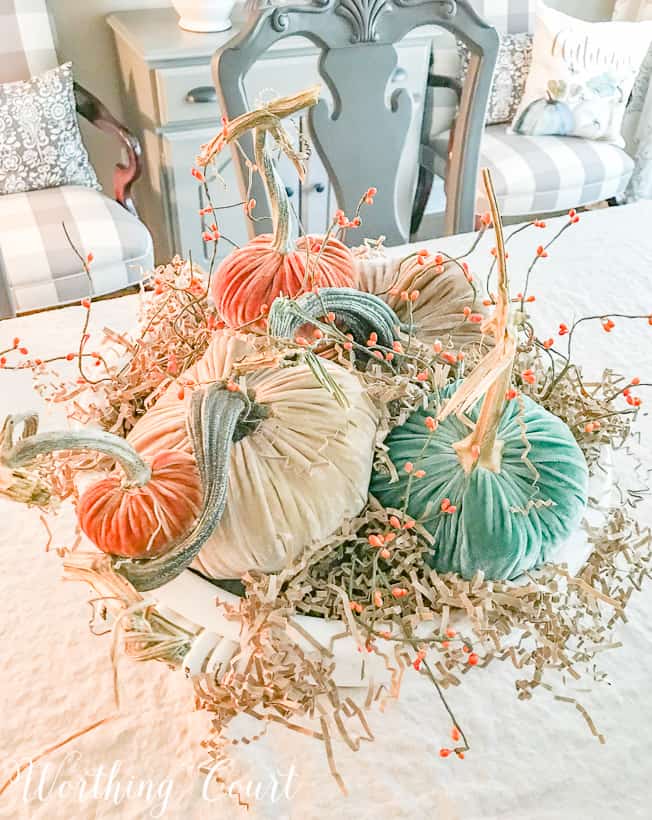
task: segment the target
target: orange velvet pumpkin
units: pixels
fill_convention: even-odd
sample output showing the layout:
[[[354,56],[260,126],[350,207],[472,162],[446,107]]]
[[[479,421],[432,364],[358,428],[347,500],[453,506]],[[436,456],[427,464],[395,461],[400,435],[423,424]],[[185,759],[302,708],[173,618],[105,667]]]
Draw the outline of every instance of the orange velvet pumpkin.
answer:
[[[279,124],[281,118],[314,104],[319,96],[317,87],[292,97],[281,98],[256,111],[250,112],[225,125],[224,131],[206,148],[200,163],[207,165],[226,144],[237,140],[246,130],[253,129],[255,161],[270,201],[273,233],[259,235],[245,246],[234,251],[223,260],[212,277],[211,292],[222,319],[230,328],[266,331],[265,315],[274,300],[281,295],[292,298],[315,287],[353,287],[358,279],[352,252],[334,236],[305,236],[293,242],[291,235],[291,211],[285,187],[266,148],[267,133],[272,133],[293,162],[301,179],[304,173],[300,157],[294,150]]]
[[[114,474],[90,486],[82,495],[78,507],[79,523],[85,534],[104,552],[126,558],[152,558],[164,553],[176,539],[180,538],[191,528],[201,509],[202,495],[199,476],[194,458],[190,454],[180,451],[163,450],[151,459],[151,477],[146,485],[128,486],[120,475]]]
[[[300,238],[296,243],[294,250],[278,250],[275,235],[265,234],[257,237],[245,246],[232,252],[218,267],[212,282],[212,295],[221,316],[230,327],[238,328],[247,325],[252,329],[264,329],[263,313],[281,293],[292,298],[311,286],[325,287],[353,286],[355,280],[353,259],[350,250],[334,237],[310,236]]]
[[[4,427],[4,447],[0,461],[12,469],[18,469],[45,454],[59,451],[70,452],[96,452],[105,454],[120,464],[121,470],[93,484],[82,493],[77,510],[81,528],[102,551],[121,558],[153,558],[168,550],[189,531],[202,512],[203,495],[200,474],[192,454],[162,446],[144,457],[128,442],[116,435],[99,430],[91,429],[36,433],[37,421],[29,416],[24,426],[31,433],[12,446],[12,436],[17,418],[10,417]]]

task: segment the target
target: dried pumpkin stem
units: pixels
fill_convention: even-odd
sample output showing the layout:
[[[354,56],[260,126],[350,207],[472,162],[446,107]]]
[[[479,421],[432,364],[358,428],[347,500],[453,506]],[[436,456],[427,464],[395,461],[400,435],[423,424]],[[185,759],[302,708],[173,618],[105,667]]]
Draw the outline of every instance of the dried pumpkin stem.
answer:
[[[245,133],[254,129],[275,130],[279,129],[281,120],[317,103],[320,92],[320,85],[315,85],[295,94],[275,99],[254,110],[245,113],[225,123],[222,131],[211,140],[203,149],[202,154],[198,159],[198,164],[205,166],[209,164],[222,149],[225,145],[235,142]],[[298,159],[295,154],[289,158],[297,165]],[[301,173],[302,169],[297,166],[297,170]]]
[[[477,465],[497,473],[501,467],[502,444],[497,438],[497,434],[504,407],[505,397],[510,385],[513,361],[516,350],[509,321],[509,313],[510,301],[505,246],[502,224],[490,172],[485,168],[482,172],[483,182],[489,204],[496,236],[496,253],[498,268],[498,274],[496,308],[493,320],[493,329],[496,349],[504,348],[506,356],[500,363],[500,369],[495,379],[486,392],[474,430],[469,436],[453,445],[466,472],[470,472]]]
[[[137,487],[146,485],[151,477],[151,471],[149,466],[129,443],[120,437],[100,430],[54,431],[31,435],[22,438],[15,444],[11,443],[12,434],[17,418],[11,416],[6,420],[3,432],[3,445],[0,451],[0,462],[10,469],[15,469],[25,466],[40,456],[59,451],[92,451],[105,454],[119,462],[125,474],[127,486]]]
[[[274,242],[272,248],[280,253],[285,254],[290,252],[291,214],[289,200],[285,187],[265,146],[267,131],[262,128],[256,128],[254,134],[255,161],[262,175],[270,203],[272,214]]]
[[[285,187],[265,146],[267,132],[270,132],[282,150],[292,162],[301,180],[305,179],[305,171],[299,154],[293,147],[290,139],[281,123],[283,119],[317,103],[321,86],[317,85],[296,94],[276,99],[255,110],[246,113],[230,121],[225,121],[223,129],[203,150],[198,160],[199,165],[208,165],[226,144],[235,143],[247,131],[254,130],[254,154],[255,162],[261,174],[270,202],[274,227],[274,249],[284,254],[289,252],[291,227],[290,215],[291,211]]]

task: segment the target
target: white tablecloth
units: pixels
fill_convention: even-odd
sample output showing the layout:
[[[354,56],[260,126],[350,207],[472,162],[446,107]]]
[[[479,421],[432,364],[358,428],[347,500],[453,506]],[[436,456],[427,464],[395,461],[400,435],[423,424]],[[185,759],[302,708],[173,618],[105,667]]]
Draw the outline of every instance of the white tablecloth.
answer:
[[[531,703],[517,701],[513,684],[516,674],[507,664],[474,671],[449,698],[473,745],[465,760],[438,758],[438,748],[448,744],[449,723],[429,683],[414,673],[405,681],[401,700],[370,716],[376,740],[356,753],[337,745],[336,756],[351,793],[346,800],[328,774],[321,743],[274,728],[260,744],[241,753],[242,784],[261,789],[261,798],[248,814],[211,789],[203,795],[204,781],[197,773],[207,716],[192,712],[193,697],[189,681],[159,664],[121,663],[123,715],[42,760],[0,799],[0,817],[52,819],[75,818],[235,818],[395,820],[401,818],[545,820],[616,820],[652,817],[649,774],[652,757],[651,646],[652,599],[648,588],[632,599],[628,623],[616,631],[625,646],[600,657],[610,681],[581,696],[608,742],[603,747],[592,737],[579,713],[538,690]],[[60,558],[44,551],[45,535],[38,512],[0,501],[0,647],[0,761],[6,774],[12,762],[34,755],[66,735],[113,712],[108,638],[90,635],[86,588],[60,582]],[[583,215],[580,224],[569,230],[536,269],[532,291],[538,298],[532,309],[542,336],[553,335],[559,323],[590,312],[652,312],[652,202],[648,202]],[[652,329],[644,322],[616,321],[615,331],[606,335],[597,323],[578,332],[576,353],[595,376],[607,365],[649,381],[652,376]],[[35,357],[76,348],[84,309],[76,307],[0,323],[0,348],[19,335]],[[42,405],[31,392],[28,374],[0,373],[0,411],[4,414]],[[509,247],[513,292],[517,292],[534,247],[556,229],[552,222],[545,231],[525,231]],[[128,328],[134,321],[135,296],[94,305],[93,327]],[[471,271],[485,274],[492,241],[488,236],[471,260]],[[430,242],[431,250],[459,251],[469,246],[468,236]],[[57,523],[54,546],[65,545],[71,519],[66,515]],[[160,794],[134,796],[138,784],[149,778]],[[115,805],[116,785],[124,792],[131,781],[132,795]],[[652,428],[646,412],[640,422],[649,442]],[[95,795],[90,794],[96,769],[102,766]],[[43,423],[53,428],[60,420],[50,413]],[[80,795],[80,778],[87,774],[87,793]],[[107,777],[113,767],[112,788],[107,791]],[[48,781],[39,795],[39,777]],[[652,523],[650,504],[644,515]]]

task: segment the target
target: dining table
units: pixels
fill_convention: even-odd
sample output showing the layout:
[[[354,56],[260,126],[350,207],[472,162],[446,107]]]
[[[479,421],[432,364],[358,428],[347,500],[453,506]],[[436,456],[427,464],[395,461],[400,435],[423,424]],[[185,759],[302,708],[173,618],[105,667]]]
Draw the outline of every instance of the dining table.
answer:
[[[40,508],[22,506],[3,497],[0,503],[0,785],[22,769],[0,796],[0,818],[40,820],[168,818],[253,818],[257,820],[415,820],[616,820],[652,817],[650,782],[652,754],[652,585],[643,582],[614,629],[613,646],[595,659],[605,679],[566,680],[563,688],[586,708],[605,742],[598,741],[577,709],[538,686],[529,700],[519,700],[515,683],[520,673],[508,662],[495,662],[464,676],[460,686],[448,688],[446,696],[471,745],[464,759],[439,757],[439,748],[448,744],[450,721],[428,678],[416,672],[406,674],[399,698],[370,709],[368,720],[375,739],[356,751],[337,741],[333,751],[348,794],[344,794],[330,773],[322,743],[272,725],[258,742],[236,746],[234,772],[241,792],[252,798],[249,810],[219,788],[205,770],[207,755],[200,742],[208,735],[210,715],[196,708],[192,681],[162,663],[117,659],[118,705],[113,687],[112,636],[90,628],[89,591],[83,584],[63,581],[60,550],[73,544],[75,513],[68,503],[47,517]],[[652,200],[588,211],[559,237],[532,272],[530,314],[541,339],[557,335],[559,325],[585,315],[652,314]],[[599,321],[584,323],[574,336],[574,355],[587,377],[599,378],[605,369],[652,382],[652,328],[647,320],[617,320],[608,333]],[[77,305],[1,321],[0,349],[12,348],[17,338],[31,356],[44,358],[77,350],[87,308]],[[67,426],[64,406],[43,401],[30,370],[0,370],[0,415],[38,411],[42,430]],[[545,245],[569,219],[563,215],[515,234],[508,243],[511,290],[518,293],[538,245]],[[136,327],[140,293],[92,303],[89,332],[98,340],[106,326],[123,333]],[[456,255],[469,250],[474,236],[462,234],[384,250],[394,261],[417,249]],[[652,464],[652,422],[647,408],[652,399],[642,388],[636,440],[646,467]],[[481,283],[492,260],[493,232],[489,229],[467,260],[472,275]],[[637,512],[642,527],[652,525],[652,505],[645,494]],[[260,730],[243,717],[242,735]],[[59,742],[96,723],[96,727],[59,746]],[[74,372],[75,362],[63,362],[60,370]]]

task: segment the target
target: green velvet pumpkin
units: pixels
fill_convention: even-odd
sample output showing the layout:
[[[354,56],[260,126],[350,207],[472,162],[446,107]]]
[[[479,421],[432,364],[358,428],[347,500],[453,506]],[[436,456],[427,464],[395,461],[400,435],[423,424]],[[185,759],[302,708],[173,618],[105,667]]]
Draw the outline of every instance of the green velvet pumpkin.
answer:
[[[386,507],[403,509],[407,485],[411,481],[407,513],[421,523],[435,539],[426,556],[427,562],[439,572],[455,572],[470,580],[480,569],[488,579],[511,579],[550,560],[556,547],[575,530],[581,519],[587,500],[588,471],[584,457],[569,429],[561,420],[527,397],[523,397],[524,411],[520,412],[518,400],[507,401],[499,423],[497,438],[503,445],[499,471],[495,472],[477,465],[466,475],[453,446],[468,434],[468,428],[454,415],[447,416],[431,434],[424,423],[427,415],[435,415],[437,409],[416,411],[404,425],[394,429],[386,440],[390,456],[399,473],[399,481],[392,483],[386,473],[374,472],[370,491]],[[419,479],[404,472],[405,462],[413,462],[415,471],[421,468],[427,474]],[[481,404],[479,400],[466,416],[476,422]],[[441,511],[445,498],[457,509],[454,513]],[[455,383],[442,392],[443,400],[451,395],[459,385]]]

